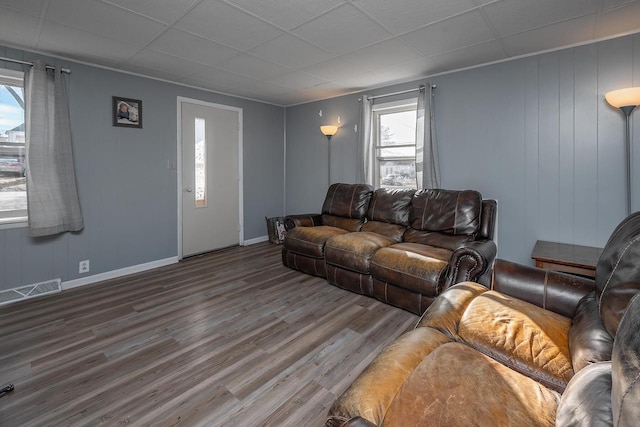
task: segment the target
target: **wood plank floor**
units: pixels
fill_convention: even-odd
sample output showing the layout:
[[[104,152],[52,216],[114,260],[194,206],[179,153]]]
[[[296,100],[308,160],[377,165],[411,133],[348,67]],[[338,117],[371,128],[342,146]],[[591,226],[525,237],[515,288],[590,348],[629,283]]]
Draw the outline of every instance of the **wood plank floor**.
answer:
[[[325,281],[282,267],[279,246],[265,243],[241,248],[232,248],[184,261],[178,264],[71,290],[62,293],[0,307],[0,387],[13,382],[16,390],[0,398],[0,426],[119,425],[290,426],[321,426],[331,403],[386,345],[417,322],[417,316],[363,296],[336,288]]]

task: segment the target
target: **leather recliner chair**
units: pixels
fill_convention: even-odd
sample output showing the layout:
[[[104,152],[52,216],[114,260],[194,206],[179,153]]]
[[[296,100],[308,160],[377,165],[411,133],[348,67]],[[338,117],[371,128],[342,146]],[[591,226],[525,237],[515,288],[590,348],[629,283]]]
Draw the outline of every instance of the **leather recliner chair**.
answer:
[[[613,232],[598,261],[595,280],[537,269],[500,260],[495,263],[490,289],[472,282],[457,284],[441,294],[426,311],[415,329],[405,334],[380,353],[336,401],[328,413],[327,426],[514,426],[637,426],[640,418],[640,297],[636,296],[640,290],[640,213],[635,213],[624,220]]]

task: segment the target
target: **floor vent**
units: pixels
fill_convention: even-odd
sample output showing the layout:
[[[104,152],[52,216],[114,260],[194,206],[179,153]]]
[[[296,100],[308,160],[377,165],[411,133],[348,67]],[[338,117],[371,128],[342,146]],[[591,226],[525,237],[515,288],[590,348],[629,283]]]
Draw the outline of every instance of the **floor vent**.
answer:
[[[7,290],[0,291],[0,306],[3,305],[19,301],[45,295],[54,293],[61,292],[61,279],[55,279],[33,284]]]

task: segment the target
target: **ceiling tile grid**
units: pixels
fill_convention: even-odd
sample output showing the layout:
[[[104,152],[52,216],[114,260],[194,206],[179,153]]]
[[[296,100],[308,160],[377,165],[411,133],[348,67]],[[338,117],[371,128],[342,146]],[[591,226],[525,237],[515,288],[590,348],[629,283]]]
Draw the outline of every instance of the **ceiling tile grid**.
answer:
[[[220,92],[282,105],[290,105],[423,77],[432,74],[585,43],[640,31],[640,0],[393,0],[163,0],[0,0],[0,45],[25,49]]]

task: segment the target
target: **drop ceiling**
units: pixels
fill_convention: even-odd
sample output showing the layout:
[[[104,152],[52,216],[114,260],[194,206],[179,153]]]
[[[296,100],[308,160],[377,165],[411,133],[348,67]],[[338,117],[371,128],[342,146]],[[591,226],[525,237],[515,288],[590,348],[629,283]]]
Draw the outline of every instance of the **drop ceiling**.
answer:
[[[280,105],[291,105],[519,56],[640,31],[640,0],[246,0],[0,0],[0,44],[70,59]]]

